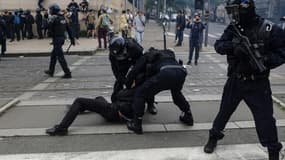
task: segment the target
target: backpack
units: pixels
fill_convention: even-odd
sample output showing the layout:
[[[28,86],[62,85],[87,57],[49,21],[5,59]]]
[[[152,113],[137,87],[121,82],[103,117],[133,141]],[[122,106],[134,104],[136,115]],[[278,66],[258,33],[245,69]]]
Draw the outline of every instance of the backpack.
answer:
[[[110,24],[110,20],[108,16],[106,15],[104,15],[102,19],[102,24],[101,22],[102,27],[107,28],[108,28]]]
[[[15,15],[14,18],[14,24],[20,24],[20,17],[17,15]]]

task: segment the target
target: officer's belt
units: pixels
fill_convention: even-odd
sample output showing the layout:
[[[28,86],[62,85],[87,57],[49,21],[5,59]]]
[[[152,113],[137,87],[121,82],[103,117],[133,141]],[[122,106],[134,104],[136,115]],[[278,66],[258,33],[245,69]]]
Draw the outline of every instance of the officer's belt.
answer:
[[[164,65],[166,66],[162,66],[160,69],[160,71],[164,70],[165,69],[181,69],[185,70],[185,68],[183,66],[179,65]]]
[[[255,74],[246,75],[237,73],[233,75],[235,76],[235,77],[240,80],[245,81],[251,81],[263,79],[267,78],[269,76],[263,75],[253,75]]]

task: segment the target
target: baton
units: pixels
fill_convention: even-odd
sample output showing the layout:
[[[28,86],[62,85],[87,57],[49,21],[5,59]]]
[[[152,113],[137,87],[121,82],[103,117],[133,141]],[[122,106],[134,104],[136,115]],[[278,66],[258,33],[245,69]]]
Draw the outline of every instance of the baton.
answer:
[[[72,44],[71,42],[67,49],[66,54],[68,54],[70,49],[72,45]]]

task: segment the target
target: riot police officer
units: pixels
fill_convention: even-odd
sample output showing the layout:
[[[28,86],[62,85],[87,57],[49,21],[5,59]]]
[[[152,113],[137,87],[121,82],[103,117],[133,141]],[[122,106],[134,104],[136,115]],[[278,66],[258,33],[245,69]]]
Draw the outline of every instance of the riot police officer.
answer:
[[[89,98],[76,98],[72,105],[70,107],[68,111],[60,123],[51,128],[46,130],[46,133],[52,136],[59,135],[67,135],[69,126],[71,125],[79,113],[81,113],[85,111],[89,111],[98,113],[99,114],[105,119],[110,122],[113,122],[128,121],[132,118],[133,114],[133,111],[131,106],[133,98],[134,93],[134,89],[123,89],[116,94],[116,101],[110,103],[104,98],[100,96],[93,99]]]
[[[42,31],[42,27],[43,17],[41,13],[41,9],[39,8],[36,9],[36,14],[35,19],[37,30],[39,40],[40,39],[44,38],[43,37]]]
[[[228,70],[228,78],[224,88],[220,109],[213,123],[212,129],[210,131],[209,139],[204,148],[204,152],[208,153],[212,153],[217,145],[217,141],[223,138],[224,134],[222,132],[225,128],[226,124],[242,99],[244,100],[250,109],[253,115],[258,136],[261,144],[268,149],[269,156],[269,160],[279,160],[279,151],[281,150],[282,146],[278,139],[276,121],[273,116],[273,105],[269,78],[270,69],[277,67],[285,62],[285,52],[284,43],[285,37],[281,29],[276,25],[256,15],[254,0],[228,0],[227,3],[226,9],[232,21],[230,25],[225,30],[220,39],[216,41],[215,46],[216,52],[222,55],[227,55],[227,60],[229,65]],[[244,40],[245,36],[253,46],[248,48]],[[255,57],[258,63],[254,63],[251,59]],[[254,53],[254,57],[250,57],[250,53]]]
[[[121,37],[113,37],[110,39],[109,46],[109,59],[111,63],[111,67],[116,80],[114,84],[113,91],[111,98],[112,102],[114,103],[117,92],[118,92],[123,89],[124,83],[125,85],[126,76],[129,70],[143,54],[143,47],[137,43],[135,39],[131,38],[127,38],[125,39]],[[154,105],[154,97],[152,97],[147,100],[147,111],[152,114],[156,114],[157,113],[157,109]]]
[[[64,57],[64,54],[62,48],[63,43],[64,45],[65,37],[65,31],[67,31],[71,41],[71,45],[75,45],[75,42],[72,34],[71,31],[68,26],[64,16],[60,13],[60,7],[56,4],[54,4],[49,7],[49,11],[52,16],[49,22],[49,31],[51,32],[53,49],[51,54],[50,61],[49,70],[46,70],[45,73],[52,77],[54,73],[56,62],[56,60],[58,60],[65,74],[61,77],[64,78],[70,78],[72,77],[71,72]]]
[[[169,50],[157,50],[152,48],[144,54],[136,63],[132,69],[127,76],[126,84],[127,88],[131,88],[133,84],[136,84],[135,79],[136,76],[141,73],[146,73],[146,77],[144,82],[140,85],[136,87],[134,98],[133,106],[134,114],[134,119],[127,123],[127,128],[131,130],[138,134],[142,134],[142,117],[144,113],[144,104],[147,98],[155,96],[158,93],[165,90],[170,90],[174,102],[179,108],[182,112],[180,119],[181,122],[191,126],[193,125],[193,119],[189,104],[182,93],[183,84],[184,84],[187,73],[186,69],[180,64],[176,61],[174,52]]]
[[[19,9],[20,21],[20,32],[22,36],[22,39],[23,41],[26,37],[26,31],[25,27],[26,19],[26,14],[25,14],[23,9],[21,8]]]
[[[5,53],[6,49],[6,42],[7,28],[6,23],[2,17],[1,15],[0,17],[0,37],[1,53],[2,57]]]
[[[33,32],[33,28],[32,25],[34,24],[35,20],[33,16],[32,14],[31,16],[31,12],[30,10],[26,10],[26,17],[25,24],[25,28],[27,35],[27,39],[32,39],[34,36]]]

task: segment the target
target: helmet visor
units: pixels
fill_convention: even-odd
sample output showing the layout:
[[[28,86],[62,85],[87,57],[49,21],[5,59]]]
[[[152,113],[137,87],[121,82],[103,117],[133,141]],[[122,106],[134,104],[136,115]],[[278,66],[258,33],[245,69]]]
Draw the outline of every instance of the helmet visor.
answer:
[[[224,8],[226,9],[228,15],[231,22],[232,23],[236,24],[239,23],[240,19],[239,14],[239,5],[237,4],[231,4],[233,5],[228,5]]]

